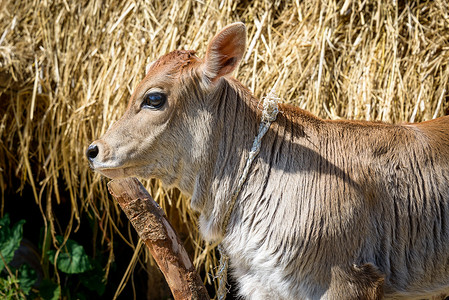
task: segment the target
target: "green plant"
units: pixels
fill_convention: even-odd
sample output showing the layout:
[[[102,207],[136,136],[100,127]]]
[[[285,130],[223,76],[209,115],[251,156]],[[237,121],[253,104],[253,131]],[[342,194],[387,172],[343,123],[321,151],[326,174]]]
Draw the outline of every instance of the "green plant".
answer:
[[[45,245],[44,257],[40,260],[43,262],[50,262],[55,266],[53,274],[51,277],[49,270],[44,271],[44,279],[37,284],[37,272],[26,263],[24,263],[15,269],[12,265],[14,254],[19,248],[23,237],[23,225],[26,220],[22,220],[11,226],[9,216],[7,213],[0,221],[0,297],[3,299],[18,299],[35,298],[47,300],[56,300],[61,298],[74,299],[85,299],[92,293],[101,296],[105,290],[104,272],[100,261],[93,259],[87,255],[83,246],[76,242],[70,239],[65,239],[61,236],[56,236],[56,241],[60,249],[49,249],[49,246]],[[56,275],[56,270],[61,273]]]
[[[23,225],[26,220],[21,220],[12,226],[11,227],[9,215],[7,213],[0,221],[0,271],[2,271],[2,275],[0,278],[0,296],[4,297],[4,299],[25,299],[25,296],[29,294],[31,289],[37,278],[36,271],[32,269],[29,265],[25,264],[16,269],[7,265],[13,260],[15,251],[19,248],[23,235]]]
[[[56,265],[57,269],[65,274],[67,279],[62,293],[69,297],[75,293],[77,298],[82,299],[85,293],[80,292],[84,289],[95,292],[101,296],[105,290],[104,273],[100,261],[90,258],[86,253],[83,246],[70,239],[64,240],[63,236],[57,236],[56,239],[59,244],[63,245],[58,252],[58,250],[49,250],[47,253],[49,261]]]
[[[13,275],[12,276],[8,275],[7,278],[0,278],[0,296],[4,299],[8,300],[13,299],[25,299],[25,296],[22,290],[21,291],[20,283],[17,277]]]

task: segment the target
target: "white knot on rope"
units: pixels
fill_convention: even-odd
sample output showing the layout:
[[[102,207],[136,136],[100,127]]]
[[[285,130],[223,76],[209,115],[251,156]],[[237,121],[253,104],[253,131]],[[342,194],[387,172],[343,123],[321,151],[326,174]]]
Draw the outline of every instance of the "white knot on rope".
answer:
[[[273,122],[276,118],[279,111],[278,104],[278,103],[280,99],[277,95],[276,92],[276,87],[273,87],[264,99],[263,103],[262,122]]]
[[[252,147],[247,159],[246,164],[237,186],[231,198],[227,203],[228,207],[222,226],[222,230],[224,231],[223,236],[225,235],[231,214],[237,198],[246,179],[253,161],[260,151],[261,141],[263,137],[270,127],[272,122],[276,120],[277,115],[279,111],[278,104],[280,98],[277,97],[276,92],[276,83],[275,85],[263,100],[263,108],[261,120],[258,133],[253,142]],[[229,258],[225,253],[220,242],[218,249],[220,253],[220,264],[217,277],[219,286],[217,293],[217,300],[224,300],[228,291],[227,282],[227,277]]]

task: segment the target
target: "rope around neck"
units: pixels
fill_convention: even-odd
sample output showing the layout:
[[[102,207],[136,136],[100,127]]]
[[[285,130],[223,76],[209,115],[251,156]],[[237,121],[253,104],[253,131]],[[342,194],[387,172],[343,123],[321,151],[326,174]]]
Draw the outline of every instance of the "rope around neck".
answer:
[[[259,128],[258,134],[255,138],[244,169],[242,175],[239,180],[237,187],[232,195],[231,199],[227,202],[228,208],[222,225],[223,235],[225,235],[231,214],[238,196],[246,180],[251,166],[255,158],[260,151],[261,141],[263,137],[270,127],[272,122],[276,120],[277,115],[279,111],[278,106],[279,97],[277,97],[275,92],[276,84],[275,85],[264,99],[263,102],[263,108],[261,122]],[[227,284],[227,274],[229,261],[229,257],[225,254],[220,241],[218,248],[220,255],[220,264],[217,277],[219,285],[217,295],[218,300],[224,300],[228,291]]]

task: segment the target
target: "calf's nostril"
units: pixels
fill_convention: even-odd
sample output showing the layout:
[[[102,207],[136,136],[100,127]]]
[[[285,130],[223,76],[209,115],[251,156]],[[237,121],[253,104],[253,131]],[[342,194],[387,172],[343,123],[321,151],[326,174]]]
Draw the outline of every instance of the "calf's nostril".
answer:
[[[96,158],[99,152],[99,151],[98,147],[95,144],[91,144],[88,148],[86,152],[86,155],[89,161],[91,161]]]

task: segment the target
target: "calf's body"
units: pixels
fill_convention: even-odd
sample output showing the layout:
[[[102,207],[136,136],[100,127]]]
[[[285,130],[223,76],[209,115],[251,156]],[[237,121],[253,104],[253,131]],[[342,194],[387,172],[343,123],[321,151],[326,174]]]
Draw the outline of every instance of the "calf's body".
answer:
[[[204,61],[189,51],[176,51],[165,56],[153,64],[147,76],[137,89],[123,118],[99,140],[89,147],[88,154],[92,167],[108,177],[136,176],[160,178],[166,185],[176,186],[192,197],[191,207],[200,212],[200,230],[206,240],[222,240],[223,248],[230,258],[231,272],[239,286],[240,294],[249,299],[417,299],[446,294],[449,290],[449,116],[418,124],[396,125],[364,122],[323,120],[292,106],[280,105],[280,112],[263,139],[259,153],[232,210],[227,228],[223,228],[223,220],[229,208],[229,201],[241,175],[260,122],[259,101],[237,81],[226,76],[236,67],[244,51],[245,30],[243,24],[237,23],[227,27],[211,41]],[[164,94],[164,106],[152,100],[156,94]]]

